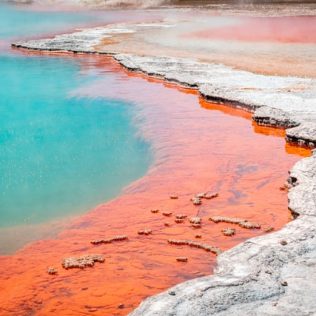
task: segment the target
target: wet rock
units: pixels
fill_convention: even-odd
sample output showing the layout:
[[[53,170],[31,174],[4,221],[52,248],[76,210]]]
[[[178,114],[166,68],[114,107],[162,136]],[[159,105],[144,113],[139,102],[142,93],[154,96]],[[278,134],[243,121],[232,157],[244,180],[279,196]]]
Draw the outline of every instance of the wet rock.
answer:
[[[240,226],[240,227],[248,229],[260,229],[261,227],[261,225],[257,223],[251,222],[250,222],[246,220],[247,221],[243,221],[237,224]]]
[[[138,233],[140,235],[148,235],[152,234],[152,230],[150,229],[142,229],[144,230],[139,230]]]
[[[201,224],[202,220],[200,217],[194,216],[196,217],[191,217],[189,220],[190,223],[193,224]]]
[[[163,216],[170,217],[172,214],[172,212],[163,212],[162,214]]]
[[[195,206],[200,205],[202,204],[202,202],[201,198],[195,197],[191,199],[193,200],[192,201],[193,205],[197,205]]]
[[[203,226],[200,224],[196,224],[194,223],[190,225],[194,228],[200,228]]]
[[[294,120],[292,119],[290,113],[287,112],[280,109],[278,109],[267,107],[262,107],[258,109],[257,109],[253,115],[253,119],[258,125],[276,127],[280,127],[287,128],[296,126],[299,124]]]
[[[211,216],[209,219],[209,220],[214,222],[215,223],[225,222],[226,223],[236,224],[243,228],[250,229],[260,229],[261,227],[261,225],[257,223],[251,222],[245,219],[237,218],[233,218],[222,216]]]
[[[180,224],[180,223],[184,223],[184,219],[180,219],[176,218],[175,221],[175,223]]]
[[[58,272],[58,270],[54,267],[48,267],[47,272],[49,275],[56,275]]]
[[[212,192],[208,191],[210,192],[206,192],[203,197],[203,198],[208,199],[213,199],[219,196],[218,192]]]
[[[200,199],[204,198],[205,194],[206,193],[202,192],[197,194],[196,193],[195,197]]]
[[[90,243],[94,245],[104,244],[108,244],[113,242],[122,241],[128,240],[128,236],[126,235],[117,235],[119,236],[115,236],[111,238],[105,239],[92,240]]]
[[[88,254],[90,255],[85,255],[78,257],[71,257],[63,259],[62,263],[62,267],[66,269],[78,268],[82,269],[88,267],[93,267],[95,263],[96,262],[103,263],[105,260],[103,255],[95,254]]]
[[[268,233],[274,231],[274,227],[270,226],[269,226],[265,228],[264,231],[264,232]]]
[[[227,228],[222,230],[223,235],[227,236],[231,236],[235,235],[236,230],[233,228]]]
[[[205,251],[214,253],[214,254],[218,255],[222,252],[219,248],[205,244],[190,240],[183,240],[169,239],[168,242],[169,244],[181,246],[188,246],[205,250]]]
[[[177,214],[176,217],[176,219],[183,219],[187,218],[187,215],[183,214]]]
[[[187,262],[188,260],[188,258],[186,257],[178,257],[177,256],[176,261],[181,262]]]

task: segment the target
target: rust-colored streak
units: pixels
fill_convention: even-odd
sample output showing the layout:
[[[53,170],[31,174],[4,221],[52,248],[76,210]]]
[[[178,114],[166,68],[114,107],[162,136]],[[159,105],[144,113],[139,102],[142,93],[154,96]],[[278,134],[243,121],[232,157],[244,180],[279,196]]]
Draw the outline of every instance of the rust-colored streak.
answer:
[[[316,17],[312,16],[303,16],[299,17],[265,17],[263,18],[247,17],[237,20],[239,22],[235,25],[214,28],[207,30],[200,31],[189,35],[189,36],[207,39],[234,40],[250,42],[271,42],[294,43],[316,43]]]
[[[127,188],[121,196],[79,217],[54,240],[43,240],[33,243],[11,256],[0,257],[0,315],[56,315],[60,316],[81,315],[125,315],[134,308],[146,297],[162,291],[179,282],[212,273],[216,258],[215,254],[195,247],[181,246],[168,244],[167,239],[193,240],[226,250],[247,239],[264,233],[264,229],[272,226],[278,230],[291,219],[287,207],[287,193],[279,190],[287,177],[287,172],[299,158],[293,147],[286,145],[283,137],[271,137],[267,128],[253,128],[247,112],[203,101],[195,91],[126,71],[108,58],[93,56],[80,58],[82,68],[111,74],[102,81],[80,90],[78,94],[124,98],[133,102],[140,121],[139,126],[142,135],[151,141],[156,160],[147,175]],[[104,254],[105,263],[96,263],[92,268],[64,270],[61,266],[62,258],[79,257],[85,254]],[[240,217],[260,224],[262,229],[246,229],[234,224],[216,223],[207,220],[211,216]],[[202,199],[202,205],[195,207],[190,199],[195,194],[206,191],[219,192],[219,196],[212,199]],[[91,244],[92,240],[113,238],[118,235],[125,235],[129,238],[109,243]],[[202,220],[201,228],[193,228],[189,221],[191,216],[199,216]],[[183,223],[175,223],[175,214],[184,214],[188,216]],[[221,232],[228,228],[235,228],[235,235],[227,237]],[[57,275],[48,275],[47,267],[57,267]],[[153,231],[147,235],[137,233],[145,229]],[[187,262],[177,262],[178,257],[188,258]],[[172,212],[171,216],[165,217],[162,212]],[[178,199],[171,199],[170,195],[176,195]],[[307,156],[311,152],[299,152]],[[152,214],[151,209],[160,209]]]

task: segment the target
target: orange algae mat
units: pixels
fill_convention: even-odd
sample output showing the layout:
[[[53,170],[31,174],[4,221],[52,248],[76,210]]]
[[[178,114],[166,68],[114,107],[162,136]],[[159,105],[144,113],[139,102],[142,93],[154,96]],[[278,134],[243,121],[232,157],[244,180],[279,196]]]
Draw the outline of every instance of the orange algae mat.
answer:
[[[120,197],[96,208],[85,215],[78,218],[54,240],[44,240],[32,243],[13,255],[0,257],[0,315],[126,315],[146,297],[160,292],[177,283],[200,276],[210,275],[217,259],[215,255],[200,249],[167,244],[168,239],[194,239],[197,233],[203,237],[195,240],[226,250],[247,239],[264,233],[264,228],[271,226],[278,230],[292,218],[287,208],[287,193],[279,190],[287,178],[287,172],[297,160],[310,154],[308,150],[301,149],[285,144],[284,131],[252,125],[249,113],[222,105],[209,103],[201,99],[196,92],[144,76],[127,72],[109,58],[89,57],[81,57],[83,71],[98,71],[111,75],[76,92],[83,95],[123,98],[131,100],[138,111],[134,122],[139,125],[140,134],[151,142],[155,160],[147,175],[129,186]],[[63,258],[93,253],[105,255],[105,263],[96,263],[93,268],[65,270],[60,266]],[[254,230],[244,229],[236,225],[210,222],[208,218],[213,215],[239,217],[260,223],[263,228]],[[202,217],[202,229],[193,229],[187,220],[179,225],[174,222],[176,213]],[[209,190],[219,192],[219,197],[211,200],[203,200],[202,206],[194,206],[190,200],[194,194]],[[110,244],[92,245],[91,240],[114,237],[123,234],[128,235],[128,240]],[[226,238],[220,230],[227,227],[237,228],[235,236]],[[47,269],[51,265],[58,269],[58,275],[48,275]],[[152,229],[152,234],[145,236],[136,234],[141,229]],[[188,262],[176,262],[178,256],[188,257]],[[163,217],[162,211],[169,211],[174,214],[170,217]],[[160,213],[152,214],[150,209],[159,209]],[[176,194],[179,199],[170,199],[170,194]],[[165,227],[164,222],[169,222],[171,226]]]

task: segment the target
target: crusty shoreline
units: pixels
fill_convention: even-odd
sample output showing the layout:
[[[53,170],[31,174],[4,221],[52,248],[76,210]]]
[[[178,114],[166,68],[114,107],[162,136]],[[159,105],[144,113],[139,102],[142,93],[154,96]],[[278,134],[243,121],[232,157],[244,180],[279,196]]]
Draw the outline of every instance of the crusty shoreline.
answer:
[[[214,275],[184,282],[165,292],[147,299],[130,315],[287,315],[312,315],[316,313],[316,239],[316,153],[311,157],[302,159],[291,169],[289,180],[292,186],[289,192],[289,207],[297,218],[277,232],[251,239],[218,256],[218,264]],[[128,69],[141,72],[198,89],[203,97],[220,102],[228,102],[232,105],[253,112],[253,119],[259,124],[286,128],[286,134],[289,141],[314,148],[316,144],[316,82],[312,79],[289,77],[264,76],[237,70],[221,65],[208,64],[193,60],[164,57],[152,57],[118,54],[113,56],[119,63]],[[97,28],[44,40],[37,40],[12,44],[19,48],[55,51],[64,51],[90,53],[101,53],[95,48],[101,37],[109,37],[116,32],[113,28]]]

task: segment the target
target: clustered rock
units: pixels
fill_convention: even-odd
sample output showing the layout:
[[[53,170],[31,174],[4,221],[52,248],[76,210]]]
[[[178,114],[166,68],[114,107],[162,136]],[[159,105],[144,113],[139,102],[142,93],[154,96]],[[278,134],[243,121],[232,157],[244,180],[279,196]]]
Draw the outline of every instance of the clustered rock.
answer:
[[[90,255],[85,255],[78,257],[71,257],[63,259],[62,264],[63,268],[67,269],[78,268],[83,269],[87,267],[93,267],[95,263],[96,262],[103,263],[105,260],[103,255],[97,254],[88,254]]]

